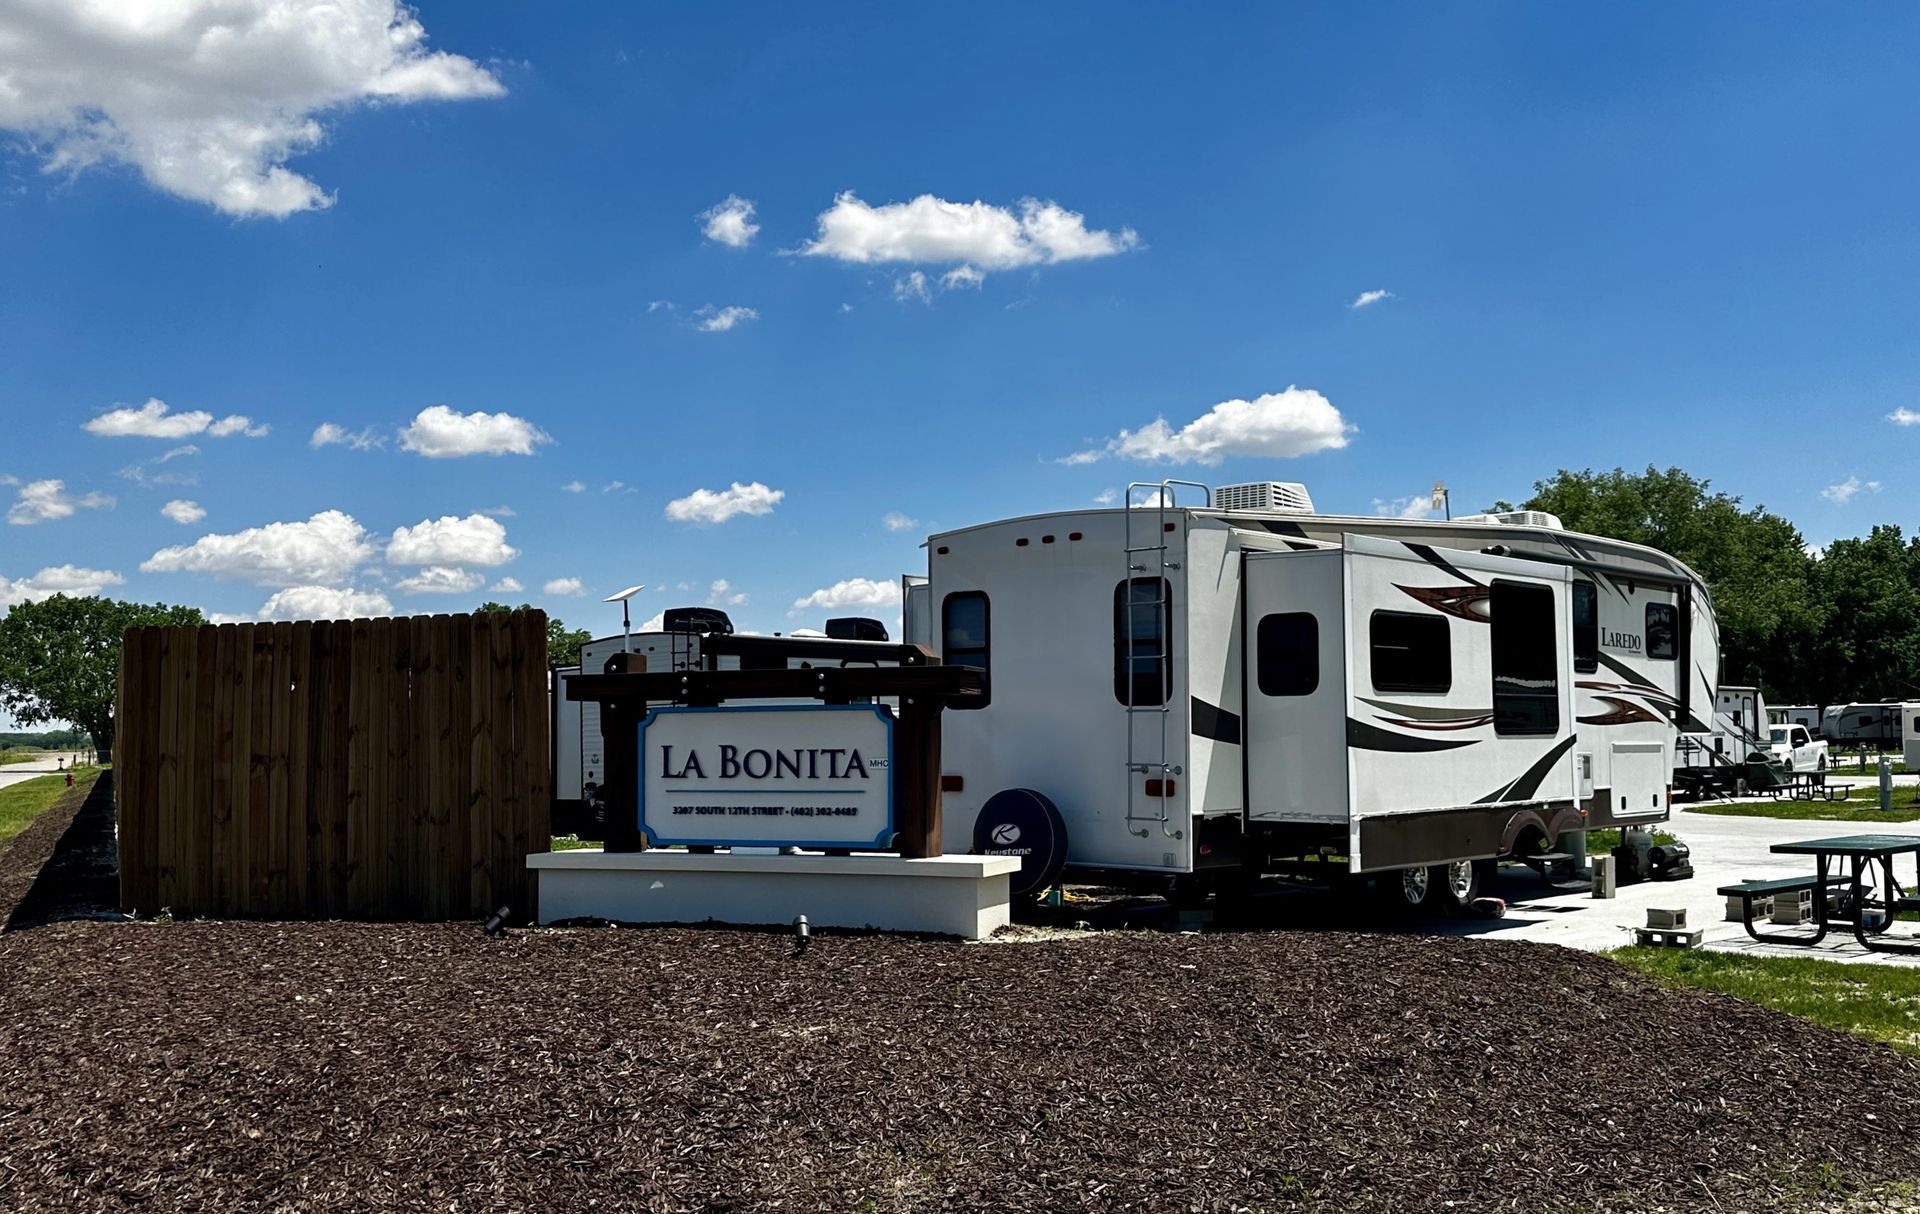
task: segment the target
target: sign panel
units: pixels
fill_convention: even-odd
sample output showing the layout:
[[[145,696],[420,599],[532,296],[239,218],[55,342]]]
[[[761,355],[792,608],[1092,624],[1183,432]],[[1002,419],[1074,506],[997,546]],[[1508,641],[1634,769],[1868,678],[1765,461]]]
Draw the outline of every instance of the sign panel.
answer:
[[[639,825],[649,845],[790,846],[813,848],[886,848],[894,833],[892,762],[893,714],[882,705],[781,705],[755,707],[659,708],[639,723],[641,763]]]

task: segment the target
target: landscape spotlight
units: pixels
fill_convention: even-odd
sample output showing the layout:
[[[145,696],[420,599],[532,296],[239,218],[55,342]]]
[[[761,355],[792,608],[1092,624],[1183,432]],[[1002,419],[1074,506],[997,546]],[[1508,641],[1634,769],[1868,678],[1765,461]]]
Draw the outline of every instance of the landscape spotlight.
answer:
[[[507,920],[511,914],[511,907],[501,906],[483,924],[483,933],[490,937],[497,935],[504,929]]]
[[[795,934],[794,957],[802,956],[806,951],[810,941],[810,925],[805,915],[801,914],[794,919],[793,926]]]
[[[643,583],[628,588],[607,597],[604,602],[620,602],[622,606],[623,620],[623,652],[630,652],[630,612],[628,600],[634,595],[646,588]]]

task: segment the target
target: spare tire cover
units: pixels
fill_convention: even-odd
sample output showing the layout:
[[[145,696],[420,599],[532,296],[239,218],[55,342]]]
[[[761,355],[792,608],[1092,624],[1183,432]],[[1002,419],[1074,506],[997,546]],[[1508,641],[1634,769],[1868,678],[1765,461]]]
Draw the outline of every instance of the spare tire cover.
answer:
[[[982,855],[1019,857],[1022,867],[1009,877],[1010,892],[1016,899],[1036,896],[1057,882],[1067,858],[1067,837],[1064,819],[1052,801],[1043,794],[1029,789],[1009,789],[993,794],[982,807],[976,819],[973,836],[973,853]]]

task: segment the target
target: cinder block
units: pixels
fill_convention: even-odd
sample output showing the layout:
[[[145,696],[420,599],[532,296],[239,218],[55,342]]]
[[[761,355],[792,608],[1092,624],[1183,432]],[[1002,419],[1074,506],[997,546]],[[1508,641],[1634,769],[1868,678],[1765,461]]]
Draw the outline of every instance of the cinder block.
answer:
[[[1660,908],[1648,907],[1647,912],[1647,925],[1649,929],[1665,931],[1683,931],[1687,929],[1687,913],[1685,908]]]
[[[1596,899],[1613,899],[1616,895],[1616,860],[1612,855],[1597,855],[1591,857],[1592,885],[1592,897]]]
[[[1811,923],[1814,917],[1814,905],[1810,890],[1780,895],[1775,897],[1770,919],[1773,923],[1787,925],[1799,925]]]
[[[1751,899],[1752,913],[1755,918],[1768,918],[1773,914],[1774,900],[1771,896],[1761,896]],[[1743,922],[1745,915],[1742,897],[1730,896],[1726,900],[1726,922]]]

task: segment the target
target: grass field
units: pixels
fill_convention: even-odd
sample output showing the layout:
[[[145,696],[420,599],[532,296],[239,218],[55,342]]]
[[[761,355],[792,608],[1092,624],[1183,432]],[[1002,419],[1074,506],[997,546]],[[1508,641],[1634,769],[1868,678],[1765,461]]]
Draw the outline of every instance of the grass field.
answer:
[[[1697,950],[1630,947],[1611,951],[1609,957],[1668,985],[1693,987],[1730,995],[1758,1005],[1793,1014],[1827,1026],[1879,1040],[1909,1054],[1920,1054],[1920,968],[1862,965],[1799,957],[1761,957]]]
[[[6,750],[0,750],[0,766],[29,762],[43,757],[46,752],[29,748],[10,748]]]
[[[66,791],[65,773],[55,773],[17,783],[0,790],[0,843],[5,843],[19,833]],[[75,772],[75,788],[89,786],[102,769],[95,767],[80,767]]]
[[[1804,801],[1787,800],[1686,806],[1688,812],[1725,816],[1739,816],[1789,820],[1839,821],[1881,823],[1904,823],[1920,819],[1920,803],[1912,788],[1896,789],[1892,811],[1884,813],[1879,810],[1877,790],[1844,801],[1830,802],[1824,800]]]

